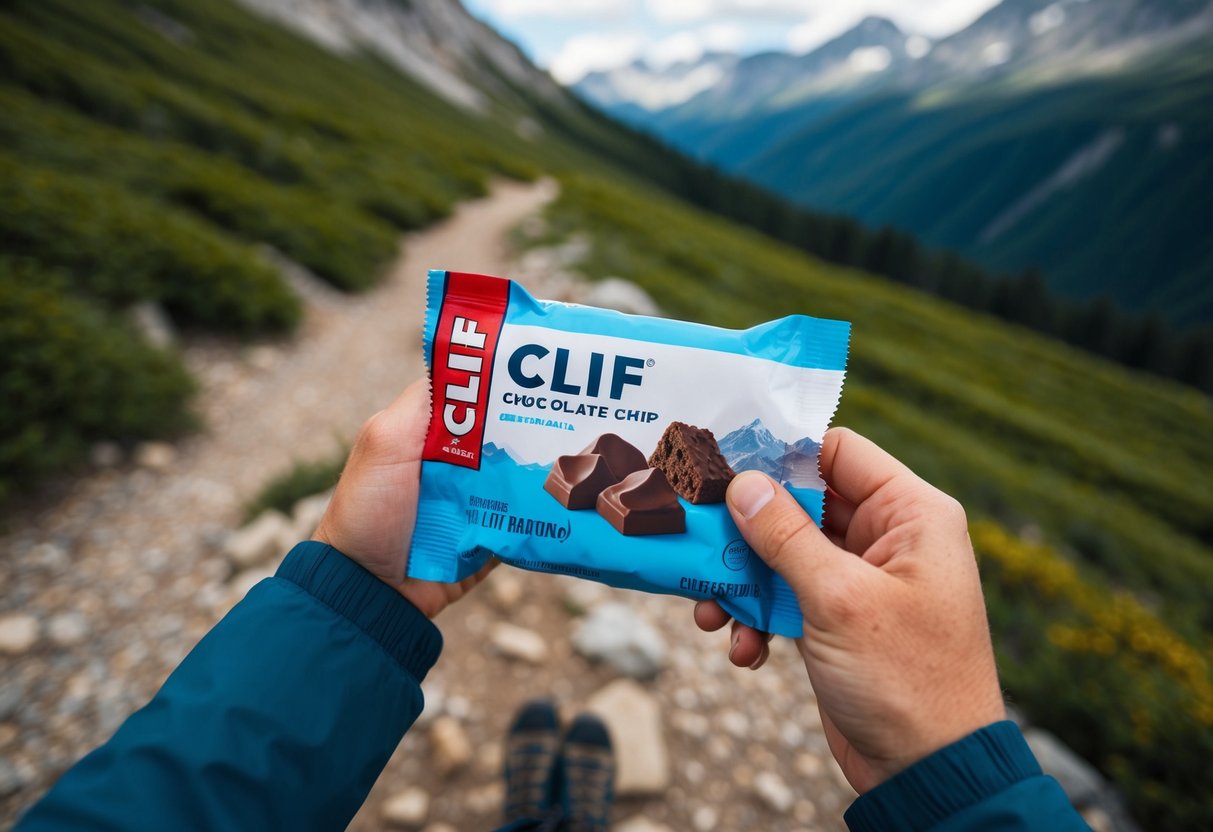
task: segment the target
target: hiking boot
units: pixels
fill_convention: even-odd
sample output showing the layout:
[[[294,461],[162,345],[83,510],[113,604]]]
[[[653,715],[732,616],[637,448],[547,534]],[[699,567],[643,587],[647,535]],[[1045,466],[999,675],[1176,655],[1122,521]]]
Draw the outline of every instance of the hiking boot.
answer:
[[[558,717],[552,704],[545,700],[536,700],[525,704],[515,717],[507,735],[505,753],[505,818],[507,822],[522,819],[539,819],[551,814],[556,800],[555,781],[560,743]]]
[[[566,734],[560,754],[558,788],[566,824],[560,828],[569,832],[607,832],[611,807],[614,799],[614,757],[608,732],[602,721],[593,715],[583,714],[576,718]]]

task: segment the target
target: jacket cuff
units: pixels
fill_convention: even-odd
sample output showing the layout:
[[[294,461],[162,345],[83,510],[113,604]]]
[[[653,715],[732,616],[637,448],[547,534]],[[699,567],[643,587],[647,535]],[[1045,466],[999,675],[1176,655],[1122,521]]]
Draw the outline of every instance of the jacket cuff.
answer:
[[[277,570],[275,577],[290,581],[349,621],[383,648],[408,673],[421,682],[440,654],[443,643],[441,633],[418,609],[395,590],[331,546],[315,541],[304,541],[294,547]]]
[[[934,827],[956,813],[985,800],[1019,782],[1042,774],[1041,768],[1014,722],[1002,721],[987,726],[928,756],[858,798],[843,816],[851,832],[881,831],[886,832],[916,832]]]

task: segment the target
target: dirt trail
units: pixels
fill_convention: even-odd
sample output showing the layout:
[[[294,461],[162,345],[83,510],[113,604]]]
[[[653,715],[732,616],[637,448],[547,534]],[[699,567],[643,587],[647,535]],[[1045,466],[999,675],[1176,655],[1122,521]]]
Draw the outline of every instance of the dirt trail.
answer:
[[[420,339],[426,269],[436,266],[491,273],[511,273],[506,232],[555,196],[553,184],[498,183],[487,198],[462,205],[450,219],[404,239],[404,252],[380,287],[360,296],[345,296],[304,275],[292,279],[308,306],[304,323],[290,340],[243,347],[208,339],[185,346],[185,359],[202,383],[197,405],[207,429],[177,444],[175,461],[162,470],[127,464],[81,476],[44,508],[14,521],[0,541],[0,613],[21,612],[38,618],[42,637],[20,657],[0,656],[0,829],[82,754],[106,738],[130,712],[147,701],[171,669],[241,594],[219,549],[225,533],[241,522],[243,504],[296,459],[326,458],[354,435],[360,424],[423,372]],[[675,599],[603,590],[591,590],[622,602],[655,624],[671,644],[665,671],[646,687],[664,711],[673,779],[661,795],[622,802],[618,818],[636,814],[677,829],[834,829],[849,792],[828,755],[802,666],[790,645],[779,645],[763,673],[734,670],[725,663],[726,634],[701,635],[691,628],[688,603]],[[491,585],[442,617],[445,653],[426,683],[428,720],[441,713],[458,719],[475,749],[473,760],[448,778],[438,778],[430,761],[433,743],[424,724],[409,733],[351,829],[383,829],[383,802],[407,786],[421,787],[430,798],[428,818],[468,830],[494,828],[500,808],[500,739],[514,707],[533,696],[551,695],[570,711],[614,676],[607,668],[586,664],[570,647],[570,585],[554,577],[519,573],[524,598],[507,605]],[[546,663],[532,667],[484,649],[493,625],[505,619],[543,634],[551,653]],[[769,792],[769,772],[796,786],[793,803],[775,807]]]

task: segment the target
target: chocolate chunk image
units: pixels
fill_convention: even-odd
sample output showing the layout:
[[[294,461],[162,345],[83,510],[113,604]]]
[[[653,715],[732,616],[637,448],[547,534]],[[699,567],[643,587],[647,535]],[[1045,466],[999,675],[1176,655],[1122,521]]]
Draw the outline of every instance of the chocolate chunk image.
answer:
[[[595,507],[597,499],[603,489],[620,481],[612,473],[606,455],[584,453],[583,454],[562,456],[557,459],[544,484],[544,489],[568,509],[575,510]]]
[[[625,535],[651,535],[680,533],[685,531],[686,526],[684,509],[663,473],[658,469],[647,468],[628,475],[624,480],[603,490],[597,500],[597,510],[616,530]]]
[[[735,473],[721,452],[714,436],[710,430],[675,421],[668,426],[649,460],[649,465],[662,470],[675,491],[693,504],[715,503],[722,502],[728,485]]]
[[[595,454],[603,456],[616,482],[634,472],[649,467],[644,455],[639,449],[614,433],[604,433],[583,450],[580,454]]]

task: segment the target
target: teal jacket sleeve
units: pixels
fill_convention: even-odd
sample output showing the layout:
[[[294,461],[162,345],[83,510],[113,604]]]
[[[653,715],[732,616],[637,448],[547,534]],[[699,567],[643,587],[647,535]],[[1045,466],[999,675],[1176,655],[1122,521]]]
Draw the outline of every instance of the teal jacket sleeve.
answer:
[[[48,830],[328,830],[345,828],[424,704],[419,684],[441,651],[441,636],[435,627],[403,597],[330,546],[312,542],[296,545],[273,578],[261,582],[194,647],[147,706],[133,714],[109,741],[79,761],[17,825],[20,832]]]
[[[1090,829],[1071,805],[1056,779],[1045,776],[1016,724],[1004,720],[981,729],[927,757],[858,798],[846,813],[845,820],[851,832],[1030,832],[1076,832]]]

